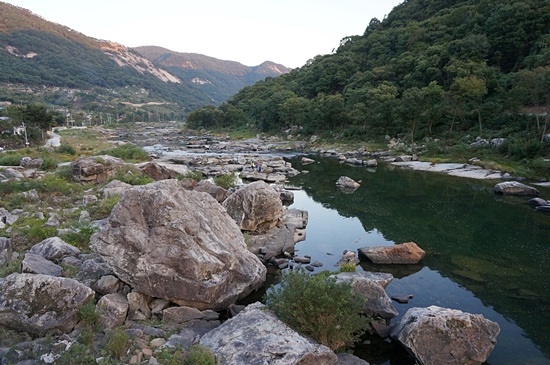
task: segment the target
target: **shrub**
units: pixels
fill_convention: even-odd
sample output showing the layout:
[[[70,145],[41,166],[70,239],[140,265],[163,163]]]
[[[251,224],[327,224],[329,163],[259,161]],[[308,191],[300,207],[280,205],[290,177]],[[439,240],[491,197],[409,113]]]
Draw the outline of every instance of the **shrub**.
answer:
[[[113,208],[120,200],[120,196],[114,195],[89,205],[88,208],[89,213],[92,220],[98,220],[106,218],[109,216]]]
[[[142,149],[134,145],[130,144],[125,144],[116,147],[112,149],[102,152],[102,154],[106,154],[111,156],[120,158],[126,161],[146,161],[150,160],[148,153]]]
[[[56,169],[59,161],[56,159],[52,157],[45,157],[41,166],[40,167],[41,170],[52,170]]]
[[[79,343],[74,343],[71,347],[58,358],[55,362],[56,365],[97,365],[96,356],[93,350],[93,346]]]
[[[234,172],[230,174],[222,175],[214,177],[213,179],[215,184],[225,189],[229,189],[235,187],[237,180],[237,176]]]
[[[65,234],[61,237],[65,242],[77,247],[82,250],[88,247],[90,240],[91,236],[98,231],[98,228],[93,226],[89,224],[82,224],[84,225],[79,225],[72,227],[71,231]]]
[[[130,337],[124,330],[120,328],[116,328],[108,333],[106,340],[105,348],[109,355],[115,358],[119,359],[125,355],[128,351],[129,347]]]
[[[344,263],[340,266],[339,271],[340,272],[355,272],[356,270],[356,264],[352,262],[347,262],[349,263]]]
[[[178,178],[180,180],[186,178],[190,178],[198,182],[206,178],[205,177],[202,172],[201,172],[197,170],[195,170],[188,172],[189,173],[183,175],[179,175]]]
[[[62,154],[72,155],[76,155],[77,153],[76,149],[71,145],[67,143],[61,143],[61,144],[56,150],[57,153]]]
[[[118,180],[126,183],[132,185],[145,185],[154,181],[151,177],[145,174],[134,166],[125,166],[116,170],[114,175],[108,181]]]
[[[20,154],[16,152],[6,152],[0,156],[0,165],[3,166],[19,166],[21,160],[23,156]]]
[[[322,275],[312,276],[303,271],[296,272],[291,271],[283,273],[280,287],[271,290],[266,297],[266,305],[277,314],[281,320],[297,331],[334,350],[338,350],[353,344],[366,329],[368,325],[368,319],[360,314],[365,300],[353,294],[350,283],[336,283],[336,279]]]
[[[22,259],[17,259],[7,264],[6,266],[0,267],[0,278],[2,278],[14,273],[18,272],[21,264]]]
[[[216,356],[206,347],[196,344],[192,346],[192,347],[185,351],[181,349],[171,348],[164,348],[155,354],[160,363],[164,365],[217,365]]]

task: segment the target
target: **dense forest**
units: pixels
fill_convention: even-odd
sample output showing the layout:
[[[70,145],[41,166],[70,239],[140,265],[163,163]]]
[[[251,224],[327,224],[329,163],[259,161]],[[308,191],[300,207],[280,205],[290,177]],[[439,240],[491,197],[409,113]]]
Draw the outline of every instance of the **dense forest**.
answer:
[[[380,141],[387,135],[404,138],[411,144],[421,139],[470,134],[487,138],[515,135],[524,143],[532,143],[536,153],[540,151],[543,137],[550,132],[548,113],[550,106],[550,2],[546,0],[406,0],[381,21],[375,18],[369,21],[364,34],[344,38],[332,54],[315,57],[302,67],[278,78],[268,78],[244,89],[218,108],[206,107],[193,112],[188,119],[191,126],[207,128],[253,128],[258,131],[279,133],[292,127],[304,136],[317,135],[325,137]]]

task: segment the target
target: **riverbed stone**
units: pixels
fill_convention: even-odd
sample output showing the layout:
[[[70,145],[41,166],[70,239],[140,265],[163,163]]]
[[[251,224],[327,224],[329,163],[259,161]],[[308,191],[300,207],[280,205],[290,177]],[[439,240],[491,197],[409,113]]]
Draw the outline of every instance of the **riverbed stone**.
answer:
[[[95,294],[93,290],[72,279],[38,274],[14,273],[0,280],[0,325],[39,335],[49,331],[65,333],[73,329],[77,321],[77,314],[80,308],[91,300]]]
[[[398,312],[384,289],[383,280],[376,280],[374,275],[365,275],[361,272],[343,272],[334,276],[338,282],[347,282],[351,284],[353,293],[363,296],[366,300],[363,305],[363,313],[367,315],[375,315],[387,319],[393,318],[398,315]]]
[[[353,191],[359,188],[361,185],[357,182],[349,177],[345,176],[342,176],[337,180],[336,185],[339,187],[343,189],[347,189]]]
[[[226,199],[223,204],[228,213],[237,223],[241,230],[265,234],[279,223],[283,217],[284,211],[282,203],[279,197],[279,193],[266,183],[262,181],[258,181],[250,184],[239,190]]]
[[[459,310],[431,306],[427,308],[410,308],[394,328],[392,332],[392,337],[401,344],[424,365],[438,365],[442,364],[455,365],[478,365],[484,363],[494,348],[500,329],[497,323],[486,319],[482,315],[466,313]]]
[[[539,195],[539,191],[535,188],[519,182],[515,181],[505,181],[507,182],[502,182],[495,185],[494,189],[495,193],[499,194],[508,195],[520,195],[535,196]]]
[[[367,257],[371,261],[376,264],[416,264],[425,256],[425,252],[413,242],[407,242],[405,243],[399,244],[392,246],[370,246],[359,249],[359,253]]]
[[[533,198],[528,201],[529,205],[537,207],[539,206],[543,206],[550,205],[550,202],[541,198],[540,198],[537,197]]]
[[[318,344],[294,331],[281,321],[261,303],[255,303],[250,305],[236,316],[226,321],[220,326],[204,335],[200,340],[200,344],[209,348],[221,358],[221,363],[226,365],[263,364],[281,365],[292,364],[315,365],[334,365],[338,364],[338,358],[328,347]]]
[[[29,249],[29,253],[39,255],[43,257],[48,260],[56,262],[61,262],[65,257],[72,256],[78,256],[81,252],[78,248],[67,243],[58,237],[50,237],[33,246]]]
[[[261,286],[265,280],[266,268],[246,247],[243,236],[235,222],[220,204],[208,194],[186,190],[180,187],[177,180],[171,179],[156,182],[128,190],[113,210],[104,229],[91,237],[91,246],[109,264],[120,279],[132,286],[134,290],[150,296],[201,309],[223,309]]]

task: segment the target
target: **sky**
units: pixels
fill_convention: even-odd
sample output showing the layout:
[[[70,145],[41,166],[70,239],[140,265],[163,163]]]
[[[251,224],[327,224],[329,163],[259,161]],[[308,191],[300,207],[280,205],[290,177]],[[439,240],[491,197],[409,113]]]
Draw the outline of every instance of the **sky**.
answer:
[[[155,45],[179,52],[198,53],[224,60],[236,61],[248,66],[256,66],[265,61],[272,61],[293,68],[299,67],[317,55],[327,54],[337,47],[341,39],[347,36],[362,34],[372,18],[382,19],[403,0],[190,0],[93,0],[1,0],[24,8],[46,19],[66,26],[91,37],[115,42],[130,47]]]

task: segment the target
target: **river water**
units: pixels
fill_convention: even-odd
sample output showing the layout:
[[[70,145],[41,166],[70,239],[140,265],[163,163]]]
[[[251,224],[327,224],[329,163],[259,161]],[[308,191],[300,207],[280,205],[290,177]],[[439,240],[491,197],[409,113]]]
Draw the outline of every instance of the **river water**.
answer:
[[[410,307],[442,306],[482,315],[498,323],[501,329],[496,345],[487,362],[492,365],[529,365],[550,364],[550,216],[536,211],[527,204],[528,198],[499,197],[491,191],[496,182],[465,179],[431,172],[419,172],[384,164],[373,170],[341,164],[334,160],[316,158],[319,162],[301,167],[299,158],[292,158],[294,168],[310,171],[290,179],[291,184],[303,187],[303,191],[296,191],[293,207],[309,211],[306,240],[295,245],[299,255],[308,255],[324,264],[323,269],[336,270],[335,265],[344,250],[355,250],[367,246],[389,245],[413,241],[426,251],[426,257],[417,265],[393,266],[377,266],[362,260],[360,270],[391,272],[395,278],[387,288],[388,295],[415,295],[408,304],[394,304],[402,316]],[[398,346],[388,341],[374,342],[356,349],[355,354],[374,364],[413,365],[414,361]],[[335,185],[336,180],[343,175],[362,181],[362,186],[352,194],[342,192]],[[540,188],[542,198],[550,199],[550,189]],[[392,326],[400,318],[392,319]]]

